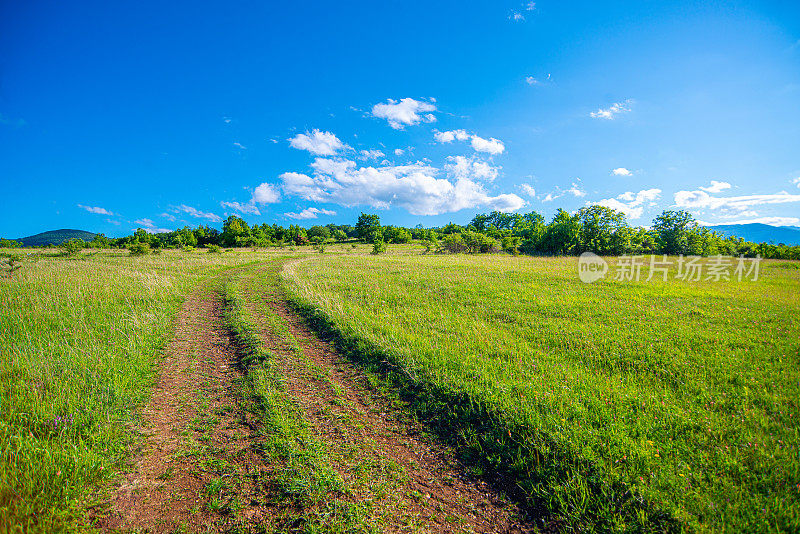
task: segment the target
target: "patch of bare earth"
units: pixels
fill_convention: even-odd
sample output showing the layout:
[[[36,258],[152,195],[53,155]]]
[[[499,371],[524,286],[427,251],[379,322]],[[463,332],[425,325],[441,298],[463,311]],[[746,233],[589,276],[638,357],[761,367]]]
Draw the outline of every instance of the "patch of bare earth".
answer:
[[[285,379],[286,390],[300,408],[316,436],[329,449],[332,466],[356,493],[355,498],[374,501],[376,513],[385,514],[379,521],[381,530],[387,532],[423,531],[432,532],[534,532],[533,525],[526,522],[517,507],[482,480],[466,475],[447,449],[422,436],[420,429],[372,388],[362,373],[328,342],[319,339],[272,289],[258,288],[251,275],[245,286],[251,316],[257,319],[261,339],[276,356],[275,365]],[[302,348],[302,356],[286,349],[285,334],[277,332],[264,317],[270,313],[278,315]],[[386,466],[399,466],[400,475],[387,480],[382,494],[380,486],[369,480],[388,470]]]
[[[169,532],[212,532],[226,530],[236,518],[229,508],[234,505],[242,511],[237,515],[252,523],[269,524],[269,513],[258,505],[257,473],[262,470],[261,460],[251,449],[253,426],[242,408],[236,385],[239,373],[236,369],[237,353],[224,328],[220,296],[216,292],[206,290],[191,295],[184,304],[176,320],[174,336],[166,349],[159,376],[150,401],[143,411],[143,446],[135,457],[135,464],[112,496],[110,512],[99,521],[104,531]]]

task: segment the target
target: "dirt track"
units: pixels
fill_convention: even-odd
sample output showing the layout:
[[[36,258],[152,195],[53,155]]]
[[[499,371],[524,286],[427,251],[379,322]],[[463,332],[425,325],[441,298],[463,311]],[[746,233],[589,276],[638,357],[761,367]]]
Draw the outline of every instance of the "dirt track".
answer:
[[[265,476],[273,466],[259,453],[260,425],[246,408],[248,400],[242,397],[238,350],[224,327],[222,298],[216,291],[204,290],[189,296],[176,322],[174,339],[168,345],[152,400],[143,411],[145,446],[137,454],[134,466],[112,498],[110,513],[100,522],[104,530],[153,532],[294,531],[293,525],[281,524],[279,510],[298,505],[280,502],[271,494]],[[347,486],[346,498],[354,502],[370,502],[372,528],[386,532],[528,532],[534,529],[519,522],[517,508],[482,481],[466,475],[445,448],[426,438],[409,418],[377,393],[358,369],[337,353],[331,345],[317,338],[283,301],[275,287],[263,285],[275,266],[249,270],[241,281],[248,308],[263,343],[274,355],[274,365],[284,379],[285,387],[316,438],[323,443],[331,465]]]

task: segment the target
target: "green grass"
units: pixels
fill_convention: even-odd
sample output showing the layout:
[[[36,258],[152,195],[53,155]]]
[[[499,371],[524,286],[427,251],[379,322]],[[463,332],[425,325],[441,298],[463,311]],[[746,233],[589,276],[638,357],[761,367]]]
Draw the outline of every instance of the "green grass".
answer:
[[[124,251],[83,254],[73,259],[26,251],[21,268],[10,276],[0,278],[0,525],[8,525],[10,532],[55,532],[85,530],[91,507],[105,499],[100,493],[123,469],[135,437],[137,407],[147,400],[160,354],[176,312],[188,291],[219,269],[272,255],[247,252],[219,255],[166,252],[160,255],[132,258]]]
[[[467,458],[481,469],[504,472],[515,479],[522,497],[541,514],[585,531],[660,531],[795,532],[800,530],[800,353],[800,273],[785,262],[765,266],[758,282],[599,282],[588,286],[578,280],[575,258],[552,258],[389,255],[385,257],[317,257],[287,266],[284,276],[305,313],[338,334],[340,346],[372,366],[399,370],[421,416],[458,441]]]

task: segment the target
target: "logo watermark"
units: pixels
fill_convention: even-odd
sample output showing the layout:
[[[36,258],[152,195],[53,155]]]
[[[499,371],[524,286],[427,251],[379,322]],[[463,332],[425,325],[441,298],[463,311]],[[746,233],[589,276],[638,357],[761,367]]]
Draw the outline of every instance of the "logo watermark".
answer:
[[[605,277],[609,269],[608,263],[601,257],[591,252],[584,252],[579,259],[578,273],[581,281],[585,283],[592,283]]]
[[[679,256],[671,260],[667,255],[623,255],[616,258],[613,265],[614,269],[613,281],[650,281],[655,278],[665,281],[671,279],[689,282],[710,281],[714,282],[736,280],[758,281],[762,257],[749,258],[717,255],[706,258],[698,256]],[[578,276],[583,283],[592,283],[605,278],[611,269],[605,259],[591,252],[585,252],[580,257],[578,263]]]

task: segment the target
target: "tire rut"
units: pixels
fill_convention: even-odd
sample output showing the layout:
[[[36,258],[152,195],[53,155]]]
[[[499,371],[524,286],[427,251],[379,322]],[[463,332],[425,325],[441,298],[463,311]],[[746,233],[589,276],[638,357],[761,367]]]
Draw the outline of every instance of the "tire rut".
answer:
[[[253,283],[260,277],[275,277],[273,266],[245,275],[244,287],[248,294],[248,307],[252,317],[262,318],[257,324],[263,344],[275,352],[278,367],[285,380],[287,390],[313,428],[314,433],[330,450],[334,468],[356,492],[356,498],[371,499],[385,515],[380,521],[383,532],[419,531],[436,532],[534,532],[534,527],[524,521],[518,508],[482,480],[467,475],[454,459],[453,454],[443,446],[423,437],[421,430],[403,412],[377,393],[363,374],[328,342],[318,338],[298,315],[291,310],[276,288],[260,289]],[[285,335],[275,331],[274,320],[263,320],[271,314],[278,316],[300,347],[301,356],[287,346]],[[375,467],[366,471],[366,478],[385,478],[377,487],[365,478],[365,465]],[[400,476],[386,476],[386,470],[399,465]]]

